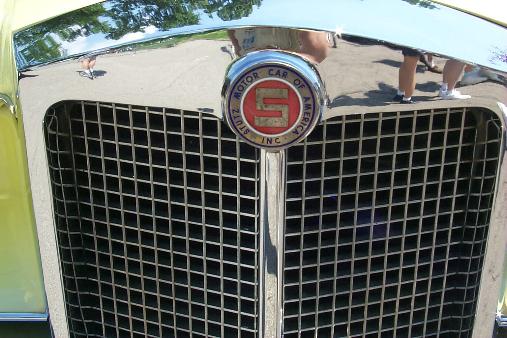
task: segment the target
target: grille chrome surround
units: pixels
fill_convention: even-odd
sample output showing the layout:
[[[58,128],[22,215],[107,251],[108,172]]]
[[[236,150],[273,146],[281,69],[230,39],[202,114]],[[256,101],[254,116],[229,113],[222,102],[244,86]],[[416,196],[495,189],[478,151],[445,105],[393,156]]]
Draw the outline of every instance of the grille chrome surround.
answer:
[[[68,102],[55,105],[45,118],[45,132],[70,330],[74,336],[120,336],[125,334],[155,336],[256,336],[258,328],[259,232],[261,208],[259,183],[264,181],[260,167],[260,152],[239,141],[216,117],[186,111],[86,102]],[[449,336],[470,336],[498,166],[501,138],[498,118],[481,109],[449,109],[333,117],[323,122],[303,143],[287,150],[284,298],[284,335],[288,337],[359,335],[435,336],[437,331]],[[231,222],[226,220],[231,214],[242,221],[240,230]],[[199,260],[211,263],[212,268],[193,269]],[[242,267],[232,274],[226,274],[235,262]],[[209,273],[218,263],[218,273]],[[473,223],[474,219],[480,220],[478,228]],[[203,277],[202,284],[192,282]],[[436,222],[437,216],[447,222]]]
[[[241,142],[214,116],[184,111],[86,102],[66,102],[53,107],[45,118],[45,132],[54,202],[56,227],[61,257],[70,333],[74,336],[171,336],[184,337],[189,335],[222,337],[226,334],[246,336],[255,336],[257,329],[258,211],[258,151]]]

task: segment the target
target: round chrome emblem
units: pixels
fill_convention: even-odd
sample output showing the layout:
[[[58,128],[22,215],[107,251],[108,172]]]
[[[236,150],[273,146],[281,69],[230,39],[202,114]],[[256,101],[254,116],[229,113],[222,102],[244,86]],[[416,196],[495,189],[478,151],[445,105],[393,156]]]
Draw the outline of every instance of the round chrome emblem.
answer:
[[[321,119],[323,100],[323,91],[319,76],[311,65],[296,56],[281,52],[267,51],[254,53],[240,60],[232,66],[226,79],[224,103],[224,112],[229,125],[236,134],[252,145],[270,150],[280,150],[303,140]]]

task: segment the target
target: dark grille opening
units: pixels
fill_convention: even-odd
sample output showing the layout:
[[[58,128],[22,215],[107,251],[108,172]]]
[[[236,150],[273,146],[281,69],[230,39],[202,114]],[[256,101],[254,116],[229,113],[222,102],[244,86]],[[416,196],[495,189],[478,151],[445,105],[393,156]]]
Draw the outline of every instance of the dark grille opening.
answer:
[[[57,233],[60,250],[70,331],[72,336],[119,337],[130,336],[169,337],[206,337],[255,337],[257,332],[258,200],[259,152],[242,142],[216,117],[200,113],[158,108],[87,102],[65,102],[56,105],[47,113],[44,123]]]
[[[119,337],[128,336],[177,337],[253,337],[258,335],[258,248],[260,152],[238,140],[228,127],[211,115],[169,109],[74,101],[57,104],[47,114],[44,125],[69,325],[72,336]],[[490,112],[478,109],[454,109],[335,117],[318,126],[303,143],[288,149],[284,285],[284,337],[398,336],[403,337],[469,337],[472,326],[495,186],[501,140],[500,123]]]
[[[284,317],[285,337],[343,337],[347,336],[388,337],[468,337],[471,332],[493,198],[501,140],[500,122],[488,112],[480,109],[439,110],[342,116],[329,119],[315,129],[304,142],[288,149],[285,254]]]

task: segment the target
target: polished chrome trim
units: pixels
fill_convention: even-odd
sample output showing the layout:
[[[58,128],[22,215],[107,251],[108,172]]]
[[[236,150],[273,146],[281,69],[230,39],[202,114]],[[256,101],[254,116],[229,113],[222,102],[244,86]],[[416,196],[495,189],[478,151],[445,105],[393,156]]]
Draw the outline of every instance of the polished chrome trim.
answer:
[[[482,269],[480,284],[475,313],[476,315],[473,327],[472,338],[490,337],[494,329],[494,317],[502,280],[506,243],[507,245],[507,208],[504,207],[507,202],[507,158],[506,154],[507,148],[506,138],[507,118],[507,111],[506,107],[503,103],[499,103],[494,111],[499,118],[502,124],[502,143],[500,148],[499,161],[499,165],[497,173],[495,197],[490,218],[490,222],[485,254]]]
[[[259,287],[260,291],[259,328],[259,337],[282,337],[283,327],[283,271],[284,247],[285,201],[285,175],[286,165],[285,152],[269,152],[263,149],[261,153],[261,213],[260,236],[260,248],[259,252],[260,262],[260,272]]]
[[[16,107],[11,99],[8,95],[0,93],[0,101],[2,101],[9,109],[12,114],[16,117]]]
[[[296,54],[280,51],[266,50],[264,51],[252,52],[232,63],[229,67],[226,74],[222,91],[222,112],[232,130],[236,133],[243,139],[255,147],[263,147],[272,151],[278,151],[302,141],[315,127],[322,119],[327,103],[327,97],[324,85],[316,67],[306,60]],[[243,136],[234,126],[236,121],[229,115],[229,103],[234,87],[243,76],[251,71],[264,66],[282,67],[302,76],[303,81],[306,80],[309,88],[305,89],[306,93],[313,96],[314,102],[311,120],[305,130],[296,138],[292,141],[278,146],[275,145],[271,146],[263,145],[252,142],[249,138]],[[281,138],[287,134],[292,134],[292,129],[288,130],[281,135],[275,135]],[[260,134],[259,132],[250,129],[248,133]],[[300,116],[302,117],[304,108],[302,103]],[[243,100],[248,90],[247,88],[243,94]]]
[[[0,313],[0,322],[44,322],[48,320],[49,318],[49,314],[47,313]]]
[[[54,34],[62,26],[54,25],[46,26],[42,23],[17,32],[14,37],[16,58],[20,71],[36,65],[47,64],[81,56],[97,51],[106,52],[119,48],[128,48],[135,43],[213,30],[253,26],[300,28],[328,31],[343,34],[351,34],[432,52],[461,60],[467,60],[488,68],[507,71],[507,64],[494,58],[496,53],[506,46],[501,44],[507,39],[505,29],[495,24],[436,3],[419,6],[406,1],[392,0],[377,1],[373,0],[344,2],[320,0],[310,2],[283,0],[270,0],[258,1],[257,6],[252,3],[243,5],[244,9],[225,18],[219,11],[226,4],[210,5],[181,6],[171,5],[183,16],[187,15],[187,20],[168,22],[164,25],[154,26],[162,20],[167,19],[167,14],[160,19],[154,20],[148,16],[139,15],[139,11],[144,8],[142,1],[132,4],[127,10],[124,6],[117,7],[115,13],[110,9],[122,1],[111,0],[89,6],[90,11],[78,10],[47,21],[53,24],[60,18],[86,17],[91,24],[85,34],[78,33],[83,39],[73,45],[71,39],[67,38],[63,46]],[[118,14],[135,17],[136,24],[132,28],[127,23],[125,32],[120,35],[112,28],[110,23]],[[51,51],[38,51],[35,42],[43,44]],[[159,8],[155,7],[154,12],[171,12],[166,8]],[[469,37],[483,37],[488,35],[489,39],[476,38],[471,41]],[[457,37],[468,36],[467,43]],[[75,35],[75,27],[67,27],[71,32]],[[26,39],[31,39],[32,45],[26,43]],[[145,29],[152,26],[157,29]],[[475,48],[469,48],[471,42]],[[126,34],[133,34],[126,39]],[[207,16],[206,11],[213,15]]]
[[[30,165],[30,157],[28,156],[28,163],[35,220],[43,273],[44,287],[46,294],[49,315],[53,332],[55,337],[69,337],[70,333],[68,320],[60,253],[58,249],[58,241],[55,223],[54,201],[51,195],[51,183],[49,173],[49,159],[47,158],[46,145],[43,133],[43,121],[38,121],[37,127],[32,130],[33,135],[29,135],[25,134],[28,155],[30,142],[29,138],[34,137],[38,145],[34,151],[37,153],[38,160],[44,163],[38,168],[36,176],[32,171]],[[27,121],[24,120],[25,133],[27,129]]]
[[[503,328],[507,327],[507,316],[505,316],[501,314],[497,314],[497,315],[495,319],[498,326]]]

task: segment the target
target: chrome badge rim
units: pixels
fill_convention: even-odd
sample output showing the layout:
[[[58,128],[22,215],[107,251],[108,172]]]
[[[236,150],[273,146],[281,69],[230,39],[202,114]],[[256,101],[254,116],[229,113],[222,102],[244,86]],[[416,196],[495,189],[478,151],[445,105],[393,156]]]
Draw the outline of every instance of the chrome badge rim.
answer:
[[[302,141],[314,128],[322,117],[324,104],[324,87],[316,70],[312,65],[298,56],[289,53],[274,51],[263,51],[250,54],[238,60],[229,68],[224,85],[223,108],[226,119],[233,132],[248,143],[256,147],[272,151],[281,150]]]

